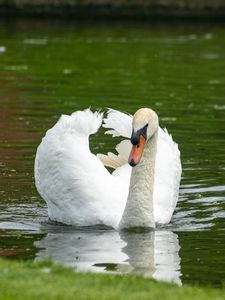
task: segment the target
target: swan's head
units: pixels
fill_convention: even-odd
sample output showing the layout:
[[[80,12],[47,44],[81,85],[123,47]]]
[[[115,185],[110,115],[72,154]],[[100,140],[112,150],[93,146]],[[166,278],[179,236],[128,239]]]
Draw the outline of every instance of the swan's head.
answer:
[[[148,108],[141,108],[135,113],[133,117],[131,142],[133,145],[128,161],[129,164],[133,167],[137,165],[140,161],[144,147],[147,141],[154,135],[158,128],[159,124],[158,117],[156,113],[152,110]]]

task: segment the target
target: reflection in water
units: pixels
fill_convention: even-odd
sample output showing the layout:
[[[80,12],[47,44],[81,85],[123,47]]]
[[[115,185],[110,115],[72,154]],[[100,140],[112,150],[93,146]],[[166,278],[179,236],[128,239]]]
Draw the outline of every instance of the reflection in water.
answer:
[[[58,263],[62,263],[68,266],[73,266],[82,271],[91,271],[100,272],[107,271],[119,273],[133,273],[142,275],[146,277],[152,277],[156,279],[175,282],[181,284],[180,278],[181,274],[180,269],[179,244],[177,235],[170,231],[160,231],[141,233],[131,233],[125,232],[119,233],[115,231],[108,231],[83,231],[52,233],[48,233],[42,240],[35,242],[35,246],[40,250],[37,253],[37,259],[40,260],[47,257]]]

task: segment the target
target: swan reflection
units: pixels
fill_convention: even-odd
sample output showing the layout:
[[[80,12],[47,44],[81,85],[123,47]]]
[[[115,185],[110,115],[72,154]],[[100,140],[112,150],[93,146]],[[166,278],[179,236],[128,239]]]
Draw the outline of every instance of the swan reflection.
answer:
[[[49,233],[42,239],[36,242],[35,245],[38,249],[36,260],[50,258],[55,262],[70,266],[74,266],[80,271],[89,271],[100,272],[107,271],[121,273],[132,273],[139,274],[145,277],[151,277],[160,280],[174,282],[181,284],[180,276],[181,278],[178,235],[170,231],[156,231],[141,233],[119,232],[107,230],[98,230],[94,231],[76,231]]]

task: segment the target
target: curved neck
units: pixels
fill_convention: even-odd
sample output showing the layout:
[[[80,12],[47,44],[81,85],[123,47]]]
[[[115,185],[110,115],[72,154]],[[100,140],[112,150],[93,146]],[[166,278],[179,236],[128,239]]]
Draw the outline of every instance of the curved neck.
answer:
[[[158,130],[148,141],[145,146],[140,163],[132,169],[129,191],[128,197],[125,209],[121,220],[119,226],[120,229],[126,228],[145,227],[149,227],[154,228],[155,226],[153,206],[153,193],[154,177],[155,163],[158,132]]]

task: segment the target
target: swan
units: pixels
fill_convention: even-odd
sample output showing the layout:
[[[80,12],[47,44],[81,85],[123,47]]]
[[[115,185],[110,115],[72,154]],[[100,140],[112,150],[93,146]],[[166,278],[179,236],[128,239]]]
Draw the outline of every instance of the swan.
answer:
[[[177,145],[167,131],[160,128],[157,114],[149,108],[140,108],[133,116],[110,108],[105,119],[102,112],[93,112],[89,109],[74,112],[70,115],[62,115],[56,124],[48,130],[37,149],[34,170],[36,188],[47,204],[48,210],[48,215],[51,220],[70,225],[81,226],[88,226],[103,224],[119,230],[140,227],[155,228],[157,224],[166,224],[170,222],[178,199],[181,170],[180,153]],[[113,153],[95,155],[89,149],[89,136],[97,132],[101,125],[108,130],[104,133],[117,137],[121,135],[124,139],[116,147],[117,154]],[[115,169],[111,174],[106,167]]]

